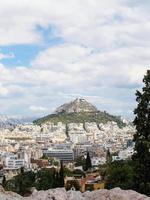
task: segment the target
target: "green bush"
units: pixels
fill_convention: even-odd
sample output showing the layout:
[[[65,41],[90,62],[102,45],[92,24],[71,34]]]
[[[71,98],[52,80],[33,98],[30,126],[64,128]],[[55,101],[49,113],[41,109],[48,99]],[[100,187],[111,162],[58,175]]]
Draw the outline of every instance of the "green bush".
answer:
[[[116,161],[112,163],[110,163],[108,168],[106,174],[107,172],[107,188],[110,188],[119,187],[123,189],[133,189],[134,187],[134,177],[135,175],[133,166],[131,160],[130,162],[126,161]]]

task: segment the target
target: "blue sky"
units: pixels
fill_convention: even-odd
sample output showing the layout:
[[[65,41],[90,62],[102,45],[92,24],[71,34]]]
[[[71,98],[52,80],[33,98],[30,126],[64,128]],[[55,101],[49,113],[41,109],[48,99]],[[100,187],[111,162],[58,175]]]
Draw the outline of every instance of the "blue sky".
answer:
[[[53,1],[49,0],[42,1],[38,0],[21,0],[6,0],[1,2],[0,13],[0,103],[1,107],[0,114],[34,116],[43,116],[52,112],[61,104],[73,100],[78,97],[84,98],[96,105],[98,109],[107,111],[113,114],[120,115],[127,118],[133,119],[133,111],[136,105],[135,98],[135,90],[141,89],[143,76],[149,67],[150,59],[150,12],[149,1],[145,0],[141,1],[117,0],[107,0],[103,1],[95,0],[58,0]]]

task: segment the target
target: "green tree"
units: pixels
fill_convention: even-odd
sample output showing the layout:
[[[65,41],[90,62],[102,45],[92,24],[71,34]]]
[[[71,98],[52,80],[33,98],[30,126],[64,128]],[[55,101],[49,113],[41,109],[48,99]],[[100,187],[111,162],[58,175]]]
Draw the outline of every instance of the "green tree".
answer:
[[[86,164],[86,160],[85,160],[84,156],[77,156],[79,157],[75,158],[75,165],[76,167],[81,166],[82,166],[83,170],[84,169]]]
[[[55,171],[53,175],[53,182],[54,180],[53,184],[53,188],[55,188],[59,187],[60,183],[59,182],[59,174],[57,170],[57,172]]]
[[[64,167],[64,178],[65,176],[72,177],[73,175],[73,174],[72,170],[68,169],[70,168]]]
[[[55,166],[59,166],[59,161],[55,160],[53,162],[54,167]]]
[[[135,167],[136,177],[135,182],[137,191],[138,191],[145,194],[150,195],[150,70],[148,70],[146,75],[145,75],[143,80],[144,86],[141,92],[139,91],[136,92],[136,100],[138,104],[136,109],[134,111],[135,117],[134,122],[133,122],[136,127],[136,134],[134,135],[135,147],[135,152],[132,158],[135,163]]]
[[[63,161],[61,161],[61,165],[59,173],[59,181],[60,185],[58,186],[63,187],[64,187],[64,172]]]
[[[24,167],[21,167],[20,170],[20,174],[17,176],[16,177],[15,186],[16,184],[17,191],[19,194],[24,195],[24,187],[23,183],[24,179],[23,181],[24,171]]]
[[[35,173],[31,171],[25,172],[24,173],[22,169],[22,172],[18,175],[7,181],[6,182],[5,186],[5,190],[9,190],[19,193],[20,195],[24,195],[28,193],[30,193],[30,189],[33,185],[35,181]]]
[[[87,153],[86,160],[86,164],[85,168],[86,170],[91,169],[92,165],[90,155],[88,151]]]
[[[6,184],[6,178],[4,174],[3,178],[2,183],[3,188],[5,188]]]
[[[107,164],[110,164],[112,161],[112,156],[110,152],[110,149],[108,148],[106,156],[106,160]]]
[[[49,159],[48,156],[47,157],[44,153],[40,159],[43,159],[48,160]]]
[[[107,172],[107,188],[112,189],[110,188],[119,187],[123,189],[132,189],[134,184],[134,169],[131,162],[126,161],[116,161],[112,163],[111,163],[108,168],[106,174]]]
[[[100,175],[102,180],[106,180],[108,175],[108,173],[107,173],[109,165],[106,163],[104,164],[99,166],[99,173]]]
[[[78,175],[82,177],[85,177],[86,176],[84,172],[85,171],[83,171],[79,169],[75,169],[74,171],[73,169],[73,176]]]
[[[55,173],[53,169],[43,169],[39,171],[38,170],[35,184],[36,189],[39,190],[47,190],[51,188],[53,188],[56,183],[55,184],[54,173]]]
[[[22,175],[22,193],[23,195],[27,193],[30,193],[30,189],[33,185],[35,181],[35,173],[32,171],[26,171],[28,172],[24,172]]]

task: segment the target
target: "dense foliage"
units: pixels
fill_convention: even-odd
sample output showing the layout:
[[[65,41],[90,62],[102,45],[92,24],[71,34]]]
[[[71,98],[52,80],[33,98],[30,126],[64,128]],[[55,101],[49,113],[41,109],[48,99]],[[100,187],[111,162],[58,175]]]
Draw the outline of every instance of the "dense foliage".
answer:
[[[82,166],[83,169],[85,169],[86,161],[85,157],[82,155],[83,156],[79,156],[76,158],[75,158],[74,162],[75,160],[75,165],[76,167],[81,166]]]
[[[10,190],[18,193],[22,195],[26,195],[29,193],[30,193],[31,188],[34,187],[38,190],[46,190],[51,188],[64,187],[64,179],[63,166],[61,163],[61,167],[59,171],[58,170],[57,172],[55,168],[46,169],[42,169],[36,172],[30,171],[27,172],[21,171],[21,173],[11,179],[7,181],[6,182],[4,186],[5,190]]]
[[[124,126],[126,126],[125,125],[120,118],[120,117],[115,116],[111,115],[106,112],[102,112],[100,111],[98,112],[89,112],[71,113],[66,113],[52,114],[42,118],[35,120],[34,123],[40,125],[47,122],[52,122],[54,123],[61,122],[65,124],[72,123],[79,123],[92,122],[96,122],[98,124],[102,123],[106,123],[110,121],[112,121],[117,122],[117,123],[120,128]]]
[[[23,195],[30,192],[30,188],[34,186],[33,185],[35,181],[35,173],[31,171],[25,172],[22,169],[21,173],[11,179],[7,181],[6,182],[4,187],[6,190],[10,190],[18,193],[22,195]]]
[[[33,184],[36,188],[38,190],[46,190],[50,188],[54,188],[53,187],[55,183],[55,170],[41,169],[43,170],[38,171],[36,175],[36,180],[34,184]]]
[[[134,177],[135,175],[133,166],[133,162],[131,161],[116,161],[111,163],[110,163],[104,174],[105,174],[105,177],[107,173],[107,188],[112,189],[110,188],[119,187],[123,189],[133,189],[134,187]]]
[[[79,178],[79,175],[81,177],[85,177],[86,176],[85,172],[79,169],[75,169],[74,171],[73,169],[73,175],[75,178],[76,174]]]
[[[136,100],[138,104],[137,107],[134,112],[135,116],[134,122],[133,122],[136,127],[136,134],[134,135],[135,147],[135,153],[133,156],[133,160],[135,164],[136,180],[135,178],[136,188],[137,191],[145,194],[150,195],[150,70],[148,70],[146,75],[145,75],[143,80],[144,84],[144,86],[141,92],[139,91],[136,92]]]

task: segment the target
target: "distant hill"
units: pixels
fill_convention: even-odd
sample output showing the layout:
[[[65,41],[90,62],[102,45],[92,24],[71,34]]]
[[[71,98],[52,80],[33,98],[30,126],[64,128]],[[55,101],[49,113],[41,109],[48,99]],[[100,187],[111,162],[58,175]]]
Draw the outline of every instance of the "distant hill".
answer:
[[[34,121],[32,122],[39,125],[49,122],[55,123],[56,124],[57,122],[61,122],[65,124],[72,123],[80,123],[91,122],[95,122],[98,124],[102,123],[106,123],[110,121],[113,121],[117,123],[119,127],[122,127],[126,125],[121,119],[120,117],[111,115],[110,114],[106,112],[98,111],[97,108],[90,103],[83,99],[78,99],[66,104],[64,104],[56,109],[55,113],[41,118]]]
[[[8,128],[12,126],[14,126],[20,124],[30,123],[36,118],[34,117],[29,117],[19,116],[21,117],[17,116],[12,116],[4,115],[0,115],[0,128]]]

